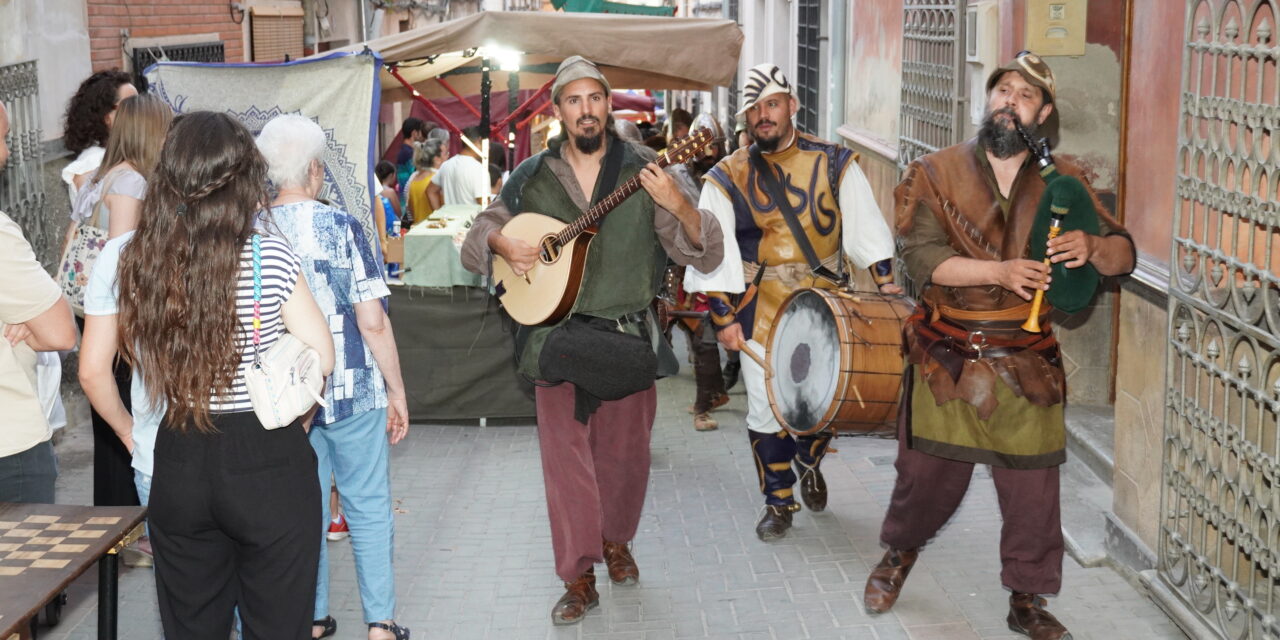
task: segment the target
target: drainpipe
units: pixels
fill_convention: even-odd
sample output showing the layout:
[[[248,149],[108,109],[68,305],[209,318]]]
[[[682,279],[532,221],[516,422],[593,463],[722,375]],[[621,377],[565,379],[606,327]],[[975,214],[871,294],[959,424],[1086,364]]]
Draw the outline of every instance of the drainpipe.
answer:
[[[304,28],[303,37],[304,55],[311,55],[315,53],[317,48],[316,25],[316,17],[314,0],[302,0],[302,5],[304,13]]]
[[[846,72],[845,63],[848,53],[848,34],[850,30],[848,3],[843,0],[829,0],[831,33],[829,37],[830,65],[828,96],[829,111],[827,120],[828,130],[825,138],[832,142],[840,140],[837,130],[842,124],[846,116],[845,109]]]
[[[359,33],[361,42],[369,40],[367,15],[366,0],[357,0],[359,26]]]

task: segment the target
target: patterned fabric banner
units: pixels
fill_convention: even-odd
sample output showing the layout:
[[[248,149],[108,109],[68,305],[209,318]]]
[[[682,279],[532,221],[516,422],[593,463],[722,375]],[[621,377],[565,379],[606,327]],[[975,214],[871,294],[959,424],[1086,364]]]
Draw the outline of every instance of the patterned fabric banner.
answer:
[[[381,57],[367,53],[342,53],[322,58],[277,64],[229,64],[160,62],[145,70],[151,91],[167,102],[177,114],[206,110],[223,112],[237,118],[256,136],[267,122],[279,114],[296,113],[312,119],[324,130],[329,144],[324,159],[326,180],[319,197],[354,216],[364,229],[364,237],[372,243],[376,256],[382,258],[371,210],[378,192],[374,175],[376,116],[379,110]]]

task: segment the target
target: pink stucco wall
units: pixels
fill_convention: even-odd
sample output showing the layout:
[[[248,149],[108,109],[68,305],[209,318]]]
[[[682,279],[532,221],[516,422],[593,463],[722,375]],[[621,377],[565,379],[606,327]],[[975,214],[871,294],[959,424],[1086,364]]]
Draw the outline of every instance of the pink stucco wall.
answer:
[[[1128,110],[1123,208],[1124,222],[1133,235],[1140,253],[1162,264],[1167,264],[1170,253],[1176,172],[1177,134],[1182,69],[1185,9],[1183,3],[1166,0],[1130,0],[1135,3],[1129,78],[1131,84]]]

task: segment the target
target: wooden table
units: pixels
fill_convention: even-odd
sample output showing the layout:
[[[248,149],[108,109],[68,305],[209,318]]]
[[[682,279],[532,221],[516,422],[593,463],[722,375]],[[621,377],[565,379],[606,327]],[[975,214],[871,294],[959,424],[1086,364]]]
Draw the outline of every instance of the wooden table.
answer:
[[[98,639],[116,640],[117,635],[118,552],[142,535],[145,509],[141,507],[94,507],[70,505],[27,504],[0,502],[0,638],[35,638],[35,618],[40,609],[60,596],[69,584],[97,563],[99,571]]]

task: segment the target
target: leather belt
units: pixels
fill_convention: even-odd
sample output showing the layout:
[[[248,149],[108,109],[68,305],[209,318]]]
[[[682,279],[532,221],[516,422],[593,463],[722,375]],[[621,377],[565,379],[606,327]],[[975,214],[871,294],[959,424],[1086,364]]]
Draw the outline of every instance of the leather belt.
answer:
[[[1032,304],[1024,303],[1014,307],[994,310],[973,310],[957,308],[940,304],[936,306],[937,313],[944,317],[959,321],[1003,321],[1016,320],[1023,321],[1028,318]],[[1052,308],[1047,305],[1042,305],[1041,316],[1047,315]]]
[[[930,322],[929,317],[938,315],[922,304],[910,319],[918,347],[948,372],[954,381],[958,381],[965,362],[1007,357],[1028,350],[1038,354],[1055,367],[1060,357],[1056,337],[1048,330],[1042,333],[1026,333],[1016,326],[997,326],[1009,320],[989,318],[985,321],[969,320],[969,327],[942,316]],[[1024,320],[1028,312],[1025,308],[1019,317]]]
[[[787,287],[793,289],[816,277],[806,262],[796,262],[794,263],[770,264],[764,267],[761,279],[765,281],[780,281]],[[759,263],[742,260],[745,282],[752,282],[761,268]],[[838,269],[841,253],[836,251],[821,261],[821,266],[833,271]]]

